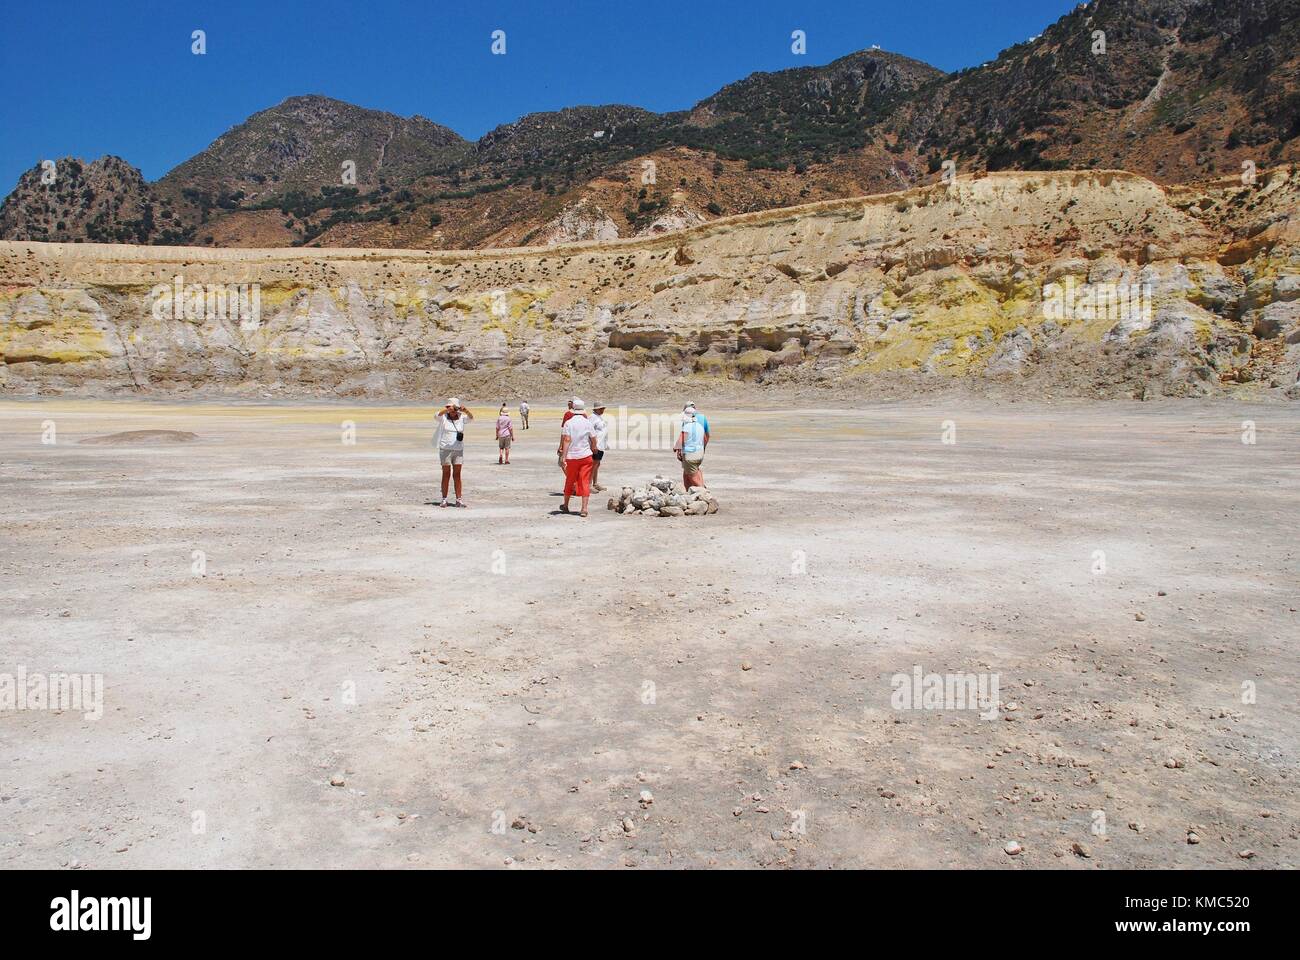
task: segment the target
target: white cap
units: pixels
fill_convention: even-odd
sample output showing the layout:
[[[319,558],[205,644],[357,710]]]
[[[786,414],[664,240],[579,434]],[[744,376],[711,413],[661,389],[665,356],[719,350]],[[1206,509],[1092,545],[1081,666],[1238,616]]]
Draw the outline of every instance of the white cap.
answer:
[[[684,408],[683,412],[690,415],[694,416],[698,412],[696,408],[693,404],[689,404]]]
[[[574,398],[572,402],[574,411],[580,411],[585,409],[585,405],[583,400],[579,398]]]
[[[455,397],[451,397],[446,401],[446,406],[453,407],[461,407],[461,401]]]

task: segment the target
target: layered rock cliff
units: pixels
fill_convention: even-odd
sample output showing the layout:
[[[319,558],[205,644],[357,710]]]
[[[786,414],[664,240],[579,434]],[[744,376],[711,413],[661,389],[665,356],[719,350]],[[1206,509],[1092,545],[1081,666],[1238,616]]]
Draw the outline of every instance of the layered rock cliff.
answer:
[[[0,241],[0,391],[16,393],[189,390],[254,394],[427,396],[440,380],[513,377],[520,383],[610,377],[628,373],[735,381],[870,384],[878,374],[998,380],[1067,393],[1205,395],[1249,385],[1295,396],[1300,356],[1300,174],[1284,168],[1202,189],[1166,188],[1122,171],[996,174],[898,193],[750,214],[636,239],[485,251],[219,249]]]

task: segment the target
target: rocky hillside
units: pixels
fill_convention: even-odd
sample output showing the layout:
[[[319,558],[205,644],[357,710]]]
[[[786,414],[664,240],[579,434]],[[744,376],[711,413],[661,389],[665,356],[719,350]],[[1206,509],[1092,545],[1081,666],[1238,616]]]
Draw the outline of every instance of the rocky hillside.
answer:
[[[1123,167],[1168,182],[1185,182],[1240,172],[1244,159],[1262,167],[1297,158],[1296,138],[1300,131],[1300,0],[1100,0],[1075,9],[1036,38],[1005,51],[997,61],[938,83],[904,105],[885,126],[935,160],[952,158],[960,169],[1065,169]]]
[[[878,126],[928,82],[941,82],[944,72],[918,61],[875,49],[855,53],[820,67],[797,68],[771,73],[758,73],[726,87],[700,103],[683,116],[674,116],[670,134],[673,142],[715,152],[721,156],[748,161],[751,168],[783,170],[790,167],[807,168],[862,149],[877,136]]]
[[[206,196],[211,207],[232,196],[243,206],[252,206],[268,198],[316,192],[322,184],[342,185],[343,164],[352,163],[356,186],[374,186],[382,182],[407,183],[429,169],[451,164],[468,154],[471,145],[452,130],[418,116],[404,118],[388,113],[365,109],[322,96],[300,96],[258,113],[216,140],[204,151],[169,172],[158,184],[160,189],[177,193],[193,191]]]
[[[26,171],[0,210],[0,236],[17,239],[34,239],[65,242],[85,240],[114,243],[181,243],[192,237],[192,231],[183,224],[170,204],[162,203],[137,169],[118,157],[106,156],[87,164],[71,157]]]
[[[351,246],[456,249],[653,233],[723,216],[936,182],[950,160],[958,172],[1121,168],[1167,183],[1198,182],[1300,160],[1300,0],[1092,0],[990,62],[950,75],[905,57],[872,48],[826,64],[751,75],[682,112],[658,114],[632,106],[585,106],[529,115],[493,130],[472,144],[423,117],[402,118],[316,96],[294,97],[249,119],[152,185],[113,157],[87,164],[67,158],[59,167],[96,172],[106,183],[87,201],[81,182],[42,184],[39,166],[25,175],[0,209],[0,238],[82,240],[217,246]],[[347,161],[355,163],[355,183],[341,176]]]
[[[534,395],[574,388],[651,391],[673,378],[714,386],[740,381],[869,390],[879,382],[927,385],[988,380],[1039,394],[1101,396],[1272,393],[1300,399],[1300,175],[1278,167],[1248,185],[1232,179],[1202,188],[1166,187],[1124,172],[995,173],[890,194],[746,214],[632,239],[493,251],[249,250],[0,242],[0,390],[11,393],[200,391],[244,395],[423,397],[526,389]]]
[[[475,144],[466,166],[494,179],[513,174],[547,176],[561,169],[585,167],[590,173],[603,168],[619,159],[639,155],[649,146],[661,142],[663,122],[660,116],[644,109],[621,105],[605,106],[578,106],[559,111],[535,113],[489,131]]]

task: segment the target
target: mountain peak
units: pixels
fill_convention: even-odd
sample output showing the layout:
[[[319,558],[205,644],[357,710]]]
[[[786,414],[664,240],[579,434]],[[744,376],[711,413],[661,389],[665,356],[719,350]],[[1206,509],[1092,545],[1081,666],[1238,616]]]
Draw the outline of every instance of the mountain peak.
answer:
[[[296,189],[314,191],[324,184],[363,186],[383,179],[408,180],[467,151],[468,143],[451,129],[420,117],[404,118],[388,112],[368,109],[318,94],[295,95],[255,114],[214,141],[207,149],[169,172],[159,183],[202,189],[213,195],[240,191],[249,198]]]

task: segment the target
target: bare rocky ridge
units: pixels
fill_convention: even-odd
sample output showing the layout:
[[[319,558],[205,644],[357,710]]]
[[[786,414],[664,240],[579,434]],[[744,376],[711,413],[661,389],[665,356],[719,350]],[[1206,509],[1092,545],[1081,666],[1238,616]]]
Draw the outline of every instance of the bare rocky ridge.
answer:
[[[1034,169],[1120,167],[1165,182],[1189,182],[1237,173],[1245,160],[1264,167],[1295,158],[1296,136],[1300,131],[1300,3],[1295,0],[1100,0],[1080,5],[1032,39],[1004,51],[994,62],[958,73],[918,92],[885,125],[934,161],[950,157],[960,169]]]
[[[180,195],[187,189],[200,189],[215,197],[238,191],[250,202],[296,190],[314,191],[322,184],[341,185],[341,164],[350,160],[355,166],[355,184],[376,184],[382,179],[410,181],[422,170],[465,154],[470,145],[452,130],[417,115],[406,119],[387,112],[366,109],[327,97],[314,95],[289,98],[275,107],[256,114],[218,139],[200,154],[170,171],[158,184],[165,191]]]
[[[659,114],[628,105],[579,106],[532,114],[501,125],[473,143],[422,117],[403,118],[320,96],[296,96],[254,115],[151,185],[123,160],[108,205],[84,198],[80,182],[41,184],[39,165],[25,175],[0,209],[0,239],[130,242],[248,247],[294,246],[469,249],[642,234],[724,216],[911,187],[940,179],[947,163],[962,174],[1004,170],[1126,169],[1163,183],[1202,183],[1239,173],[1247,162],[1260,169],[1300,160],[1300,0],[1092,0],[985,64],[948,74],[913,59],[872,47],[820,65],[751,74],[682,111]],[[586,233],[572,228],[594,206],[603,212],[597,229]],[[66,157],[59,166],[91,169],[96,165]],[[356,181],[342,179],[342,164],[353,162]]]
[[[942,384],[965,378],[1082,395],[1198,395],[1271,389],[1295,397],[1300,355],[1300,177],[1280,168],[1247,185],[1232,180],[1206,189],[1166,188],[1122,171],[999,174],[903,192],[745,215],[636,239],[493,251],[225,250],[0,242],[0,387],[8,392],[193,390],[260,395],[424,396],[449,381],[481,388],[510,384],[559,393],[570,380],[653,383],[656,378],[689,377],[704,383],[812,384],[869,390],[878,377],[908,376]],[[1046,285],[1083,290],[1099,283],[1146,290],[1148,310],[1124,316],[1072,307],[1061,317],[1043,307]],[[238,314],[256,295],[256,316]]]
[[[107,155],[87,164],[72,158],[41,164],[26,172],[0,210],[0,235],[8,239],[142,243],[180,243],[191,235],[169,203],[161,202],[136,168],[120,158]]]

